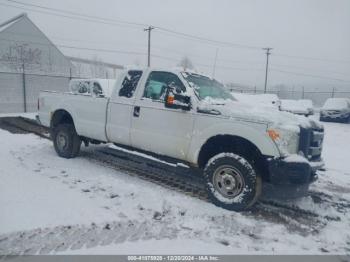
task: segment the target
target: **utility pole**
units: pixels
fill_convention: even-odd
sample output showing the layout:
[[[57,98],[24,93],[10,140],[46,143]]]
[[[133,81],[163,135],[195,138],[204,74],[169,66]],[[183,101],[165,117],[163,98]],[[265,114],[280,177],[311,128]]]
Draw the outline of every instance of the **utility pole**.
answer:
[[[267,83],[268,71],[269,55],[271,54],[270,51],[271,50],[274,48],[266,47],[268,48],[263,48],[263,50],[266,50],[266,66],[265,81],[264,93],[268,92],[267,91]]]
[[[213,72],[212,77],[215,78],[216,65],[218,53],[218,48],[216,48],[215,59],[214,58]]]
[[[151,31],[155,28],[151,26],[148,26],[150,27],[144,29],[144,31],[148,31],[148,61],[147,66],[150,67],[150,57],[151,53],[150,55],[151,51]]]
[[[27,112],[27,105],[26,90],[26,86],[25,71],[25,65],[23,61],[22,66],[22,79],[23,95],[23,100],[24,112]]]
[[[303,85],[302,87],[302,99],[304,99],[305,95],[305,90]]]

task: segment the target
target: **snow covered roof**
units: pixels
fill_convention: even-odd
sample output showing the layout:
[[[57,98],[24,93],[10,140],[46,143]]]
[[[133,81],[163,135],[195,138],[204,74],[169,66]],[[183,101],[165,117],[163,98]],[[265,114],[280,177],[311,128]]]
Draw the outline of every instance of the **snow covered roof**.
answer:
[[[64,58],[71,68],[73,68],[74,67],[70,60],[65,56],[62,52],[45,34],[28,16],[27,13],[22,13],[0,24],[0,34],[5,34],[10,33],[12,39],[12,35],[17,35],[15,34],[21,35],[23,34],[22,39],[16,39],[16,41],[19,41],[24,43],[37,44],[33,42],[37,42],[41,45],[45,44],[49,45],[54,49]],[[25,20],[23,22],[27,24],[26,25],[30,26],[25,30],[31,29],[29,30],[33,30],[33,32],[26,32],[26,36],[23,32],[7,32],[12,30],[6,30],[13,26],[19,22],[23,21],[21,20]],[[30,34],[35,34],[36,40],[34,41],[30,39],[28,41],[28,36],[32,35]],[[14,29],[14,31],[18,30]]]
[[[281,102],[281,109],[282,111],[286,111],[298,114],[307,114],[308,112],[308,106],[303,102],[299,100],[286,99],[282,99]]]
[[[250,103],[256,105],[260,105],[274,107],[278,107],[280,104],[280,100],[276,94],[246,94],[234,92],[231,92],[232,96],[239,101],[246,103]]]
[[[154,71],[161,71],[177,73],[185,72],[191,74],[196,74],[208,77],[208,78],[212,78],[212,77],[202,72],[197,71],[188,69],[184,70],[183,68],[179,67],[148,67],[133,65],[127,65],[124,67],[126,71],[133,70],[138,70],[147,71],[145,70]]]
[[[350,99],[344,98],[331,98],[327,99],[322,109],[330,110],[345,109],[350,107]]]
[[[299,99],[301,100],[297,100],[306,107],[310,109],[313,109],[313,101],[309,99]]]
[[[0,25],[0,32],[3,31],[18,21],[25,17],[27,17],[27,14],[25,13],[21,13],[21,14],[10,19],[1,24]]]

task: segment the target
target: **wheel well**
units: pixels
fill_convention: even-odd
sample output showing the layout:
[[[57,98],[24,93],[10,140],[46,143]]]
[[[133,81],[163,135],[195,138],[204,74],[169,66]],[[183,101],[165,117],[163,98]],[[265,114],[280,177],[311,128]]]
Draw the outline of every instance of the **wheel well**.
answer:
[[[226,135],[218,135],[208,139],[201,149],[198,158],[198,165],[200,168],[204,168],[210,158],[220,153],[225,152],[230,152],[235,153],[243,157],[253,165],[257,170],[260,174],[264,180],[268,180],[268,170],[266,158],[262,154],[258,148],[251,142],[248,140],[238,136]]]
[[[56,127],[60,124],[72,124],[74,125],[73,119],[72,117],[67,111],[63,110],[58,110],[56,111],[55,111],[51,119],[51,121],[50,125],[51,129],[55,128]]]

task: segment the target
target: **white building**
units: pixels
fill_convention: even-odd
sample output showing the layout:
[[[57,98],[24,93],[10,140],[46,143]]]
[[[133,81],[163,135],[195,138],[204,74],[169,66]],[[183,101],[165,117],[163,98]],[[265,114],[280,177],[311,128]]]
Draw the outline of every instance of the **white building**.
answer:
[[[115,78],[119,71],[123,69],[123,66],[103,62],[96,59],[92,60],[65,56],[34,23],[30,20],[26,14],[21,14],[0,25],[0,113],[11,112],[28,112],[37,110],[37,99],[40,91],[44,90],[61,91],[67,91],[71,79],[75,77],[82,78]]]
[[[1,66],[0,70],[21,71],[24,65],[26,71],[32,72],[51,73],[62,75],[69,75],[71,69],[73,65],[70,61],[28,17],[25,13],[23,13],[1,24],[0,25],[0,62]]]

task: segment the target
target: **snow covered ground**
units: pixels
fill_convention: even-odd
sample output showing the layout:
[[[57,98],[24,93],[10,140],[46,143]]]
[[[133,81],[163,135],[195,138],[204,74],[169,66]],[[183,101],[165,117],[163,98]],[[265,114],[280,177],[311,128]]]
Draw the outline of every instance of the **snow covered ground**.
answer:
[[[337,216],[339,220],[327,220],[322,217],[316,230],[310,220],[310,227],[303,225],[301,230],[294,230],[289,226],[247,212],[243,213],[228,212],[209,203],[199,200],[95,163],[83,155],[75,159],[60,159],[55,153],[51,142],[31,134],[13,134],[0,129],[0,254],[39,253],[62,254],[163,254],[167,253],[186,254],[289,254],[350,253],[350,215],[349,208],[342,212],[321,202],[317,204],[309,197],[293,201],[294,205],[315,212],[324,216]],[[327,169],[311,189],[330,196],[342,203],[350,203],[350,166],[349,155],[350,125],[325,123],[326,133],[323,155],[327,165]],[[84,148],[83,151],[94,150]]]
[[[0,117],[15,117],[17,116],[35,120],[37,115],[39,114],[36,112],[31,112],[29,113],[0,113]]]

